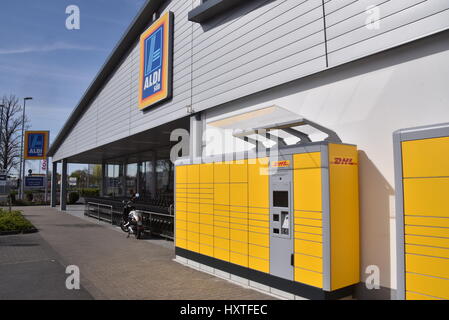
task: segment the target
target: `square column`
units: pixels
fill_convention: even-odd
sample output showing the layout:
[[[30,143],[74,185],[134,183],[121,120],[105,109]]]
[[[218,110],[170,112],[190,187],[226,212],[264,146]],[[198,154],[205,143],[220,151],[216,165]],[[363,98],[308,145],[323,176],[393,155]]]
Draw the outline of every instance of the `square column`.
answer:
[[[68,160],[64,159],[61,161],[62,165],[61,175],[60,192],[60,208],[61,212],[66,210],[67,202],[67,187],[68,181],[67,183],[68,178],[67,173],[67,161]]]
[[[106,177],[107,175],[107,165],[106,163],[102,163],[101,166],[101,181],[100,196],[103,197],[106,195],[107,187],[107,181]]]
[[[190,158],[192,162],[197,158],[201,158],[202,154],[203,140],[202,142],[203,136],[204,124],[205,122],[202,114],[196,114],[190,117]]]
[[[57,162],[52,162],[52,166],[51,185],[51,196],[50,203],[51,207],[56,207],[57,197],[57,189],[58,185],[57,176]]]

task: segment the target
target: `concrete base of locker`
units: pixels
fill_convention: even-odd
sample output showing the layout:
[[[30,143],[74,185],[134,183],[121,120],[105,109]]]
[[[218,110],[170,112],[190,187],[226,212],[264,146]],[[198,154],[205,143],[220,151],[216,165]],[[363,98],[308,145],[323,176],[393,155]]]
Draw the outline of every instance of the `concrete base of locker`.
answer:
[[[280,299],[293,300],[342,300],[351,299],[355,288],[355,284],[332,292],[327,292],[321,289],[296,282],[280,278],[255,270],[247,268],[207,256],[181,248],[175,247],[176,257],[174,261],[203,272],[209,273],[218,277],[235,283],[273,296]]]

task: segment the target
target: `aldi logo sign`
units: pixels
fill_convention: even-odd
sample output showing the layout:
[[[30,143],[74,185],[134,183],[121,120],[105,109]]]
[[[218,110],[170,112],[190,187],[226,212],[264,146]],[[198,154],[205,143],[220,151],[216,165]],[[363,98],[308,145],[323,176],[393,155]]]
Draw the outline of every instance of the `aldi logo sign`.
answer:
[[[172,92],[172,67],[173,45],[173,12],[168,12],[151,25],[140,37],[140,69],[139,92],[139,109],[144,109],[171,98]]]
[[[46,155],[48,147],[49,137],[49,131],[25,131],[25,139],[24,143],[25,147],[24,154],[24,158],[30,160],[39,160],[46,159]]]

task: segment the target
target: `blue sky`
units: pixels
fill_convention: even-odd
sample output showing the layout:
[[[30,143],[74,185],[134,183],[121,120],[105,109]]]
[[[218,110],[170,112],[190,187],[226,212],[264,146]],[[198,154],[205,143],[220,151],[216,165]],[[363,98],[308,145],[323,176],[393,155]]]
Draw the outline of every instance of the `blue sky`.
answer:
[[[33,100],[27,102],[27,114],[31,121],[31,129],[36,130],[50,130],[52,141],[69,115],[132,20],[146,1],[140,0],[1,0],[0,10],[0,96],[14,94],[20,98],[32,96]],[[67,30],[65,23],[68,16],[65,12],[68,5],[76,5],[80,8],[81,30]]]

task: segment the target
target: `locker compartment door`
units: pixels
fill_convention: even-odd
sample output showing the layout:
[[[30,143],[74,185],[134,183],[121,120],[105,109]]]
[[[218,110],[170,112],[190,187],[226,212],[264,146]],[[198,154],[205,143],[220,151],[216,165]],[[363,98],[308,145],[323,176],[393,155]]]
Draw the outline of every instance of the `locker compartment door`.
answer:
[[[404,215],[405,281],[405,299],[449,299],[449,202],[448,198],[449,192],[449,137],[406,141],[402,142],[403,192]]]

